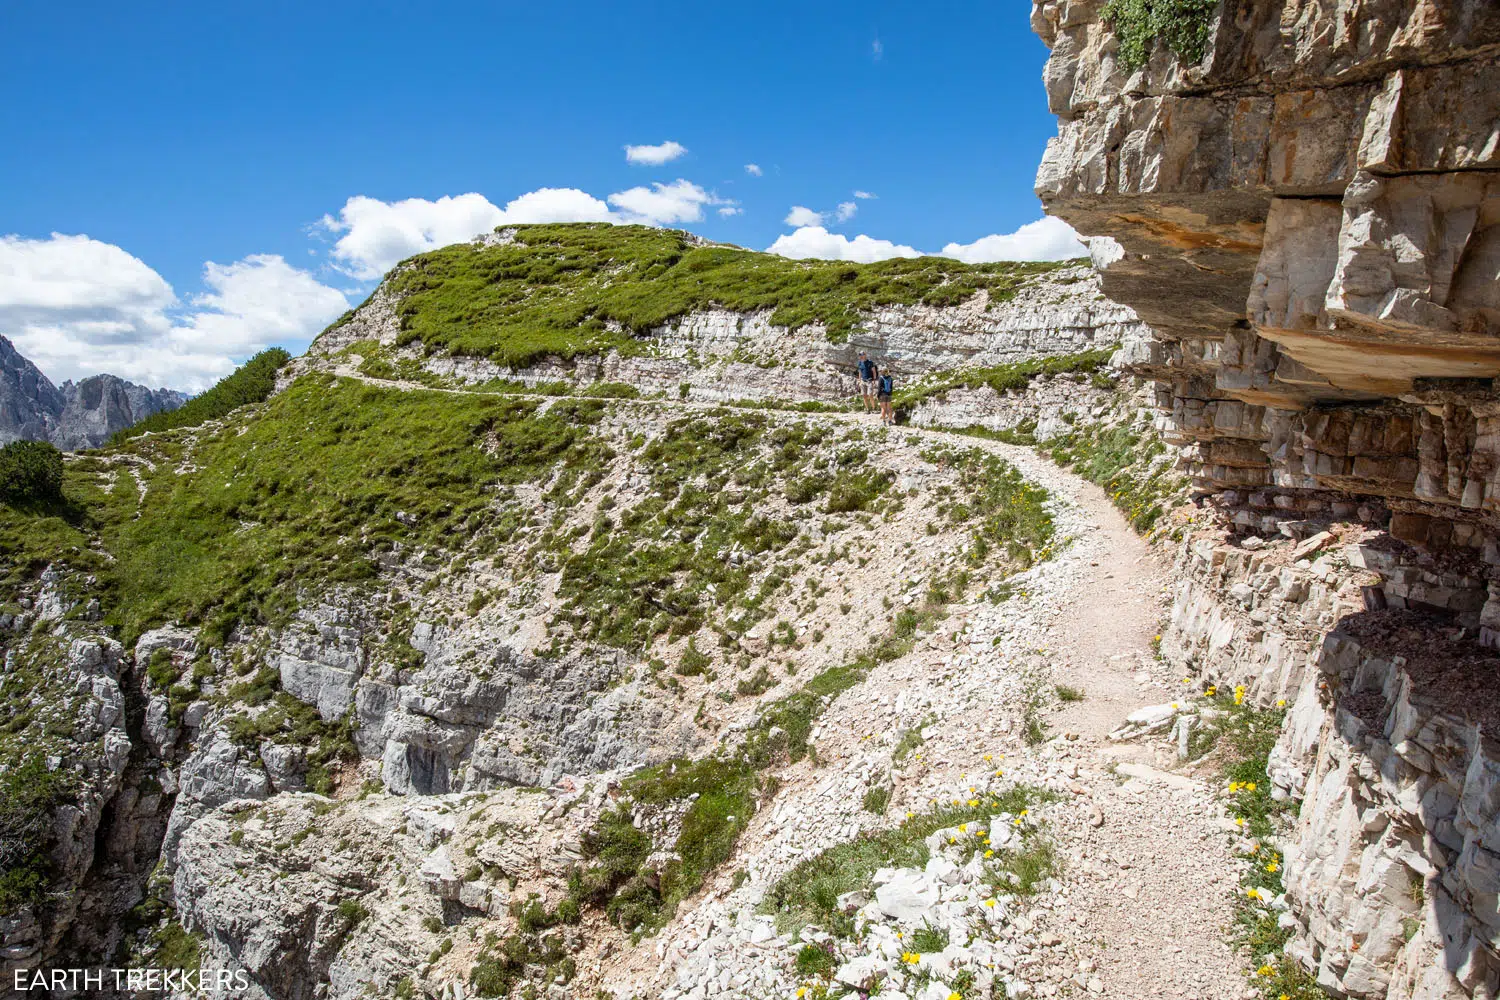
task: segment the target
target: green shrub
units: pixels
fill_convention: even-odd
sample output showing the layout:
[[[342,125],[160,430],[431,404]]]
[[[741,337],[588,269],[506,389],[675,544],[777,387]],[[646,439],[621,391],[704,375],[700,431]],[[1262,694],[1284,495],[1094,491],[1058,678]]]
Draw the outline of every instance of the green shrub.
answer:
[[[68,795],[68,783],[62,775],[48,770],[41,757],[36,756],[14,765],[0,777],[0,914],[7,914],[21,907],[41,901],[54,872],[49,853],[52,825],[51,811]]]
[[[711,663],[710,658],[697,649],[695,637],[689,639],[688,643],[675,669],[676,673],[681,676],[698,676],[704,674]]]
[[[1101,11],[1101,18],[1111,24],[1120,43],[1119,56],[1121,63],[1128,69],[1134,70],[1146,64],[1156,41],[1164,42],[1187,64],[1197,63],[1205,56],[1213,20],[1220,5],[1219,0],[1110,0]]]
[[[198,426],[210,420],[221,418],[238,407],[264,401],[274,390],[277,371],[290,359],[290,355],[281,348],[270,348],[258,354],[202,394],[189,399],[182,407],[153,414],[131,426],[116,432],[110,439],[109,445],[118,445],[147,432],[159,432],[181,427]]]
[[[839,965],[831,947],[809,944],[802,947],[796,956],[795,967],[800,977],[813,977],[830,978]]]
[[[63,455],[53,444],[36,441],[15,441],[0,447],[0,499],[13,504],[43,504],[60,502],[63,498]]]

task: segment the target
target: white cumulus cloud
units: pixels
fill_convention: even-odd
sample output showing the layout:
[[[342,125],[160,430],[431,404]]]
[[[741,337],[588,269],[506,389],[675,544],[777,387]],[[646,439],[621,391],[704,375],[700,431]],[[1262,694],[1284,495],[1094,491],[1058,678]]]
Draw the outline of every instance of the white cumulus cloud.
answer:
[[[744,210],[736,205],[727,205],[717,209],[717,213],[722,217],[730,217],[742,214]]]
[[[815,227],[820,226],[824,218],[823,214],[803,206],[793,206],[783,222],[788,225],[796,227]]]
[[[837,222],[845,222],[854,217],[858,210],[857,202],[849,201],[838,203],[835,215]]]
[[[608,195],[608,203],[620,212],[617,221],[655,225],[699,221],[703,216],[702,207],[727,203],[698,186],[682,178],[669,184],[655,183],[650,187],[641,186]]]
[[[309,272],[292,267],[279,255],[257,254],[228,265],[206,262],[203,281],[208,291],[190,299],[195,310],[171,331],[171,341],[188,351],[215,351],[237,356],[250,354],[271,343],[294,342],[310,338],[349,306],[344,294],[318,281]]]
[[[679,158],[688,152],[686,147],[675,141],[667,141],[657,145],[628,145],[624,146],[627,163],[655,166],[664,164]]]
[[[971,263],[1002,261],[1052,261],[1086,256],[1090,253],[1073,228],[1061,219],[1048,216],[1021,226],[1013,233],[988,235],[970,244],[949,243],[943,248],[942,255]]]
[[[897,257],[918,257],[923,255],[915,248],[861,235],[850,239],[840,234],[831,233],[821,226],[804,226],[789,234],[782,235],[768,248],[767,252],[798,259],[813,258],[867,263]]]
[[[990,235],[969,244],[948,243],[939,255],[971,263],[1012,260],[1017,261],[1061,260],[1087,256],[1089,251],[1072,228],[1059,219],[1046,217],[1022,226],[1015,233]],[[789,257],[869,262],[896,257],[916,257],[924,254],[912,247],[862,235],[850,239],[827,231],[822,225],[803,221],[795,231],[777,238],[767,251]],[[799,206],[786,221],[796,226],[800,220],[823,217]],[[853,207],[852,202],[839,205],[838,218],[843,222],[845,206]]]
[[[764,171],[757,163],[747,163],[744,168],[747,174],[754,177],[759,177],[763,175]]]
[[[514,198],[502,209],[477,192],[431,199],[412,198],[390,203],[361,195],[349,198],[336,217],[326,214],[319,225],[327,231],[340,234],[331,254],[341,269],[358,280],[376,280],[398,262],[414,254],[466,241],[503,224],[557,222],[614,221],[607,203],[574,188],[542,188]]]
[[[857,199],[863,200],[876,199],[876,195],[867,191],[861,190],[855,190],[852,195]]]
[[[229,265],[205,264],[205,291],[184,307],[168,282],[144,262],[119,247],[81,235],[53,234],[48,239],[0,238],[0,331],[56,382],[106,372],[149,385],[199,391],[232,370],[239,361],[271,344],[307,341],[348,306],[344,296],[276,255],[252,255]]]

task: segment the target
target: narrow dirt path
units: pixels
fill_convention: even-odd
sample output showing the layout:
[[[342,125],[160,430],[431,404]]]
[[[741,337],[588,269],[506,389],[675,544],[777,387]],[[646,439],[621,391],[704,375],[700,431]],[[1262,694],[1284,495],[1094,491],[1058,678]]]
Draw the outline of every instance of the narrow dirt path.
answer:
[[[1062,939],[1059,951],[1080,970],[1070,977],[1075,987],[1113,997],[1221,1000],[1246,993],[1242,963],[1226,942],[1235,878],[1226,829],[1233,829],[1206,783],[1173,772],[1177,757],[1163,742],[1114,744],[1105,738],[1132,710],[1185,694],[1179,678],[1168,677],[1154,658],[1153,639],[1164,613],[1162,568],[1104,491],[1027,450],[1011,448],[1002,453],[1026,475],[1075,504],[1090,528],[1075,541],[1081,576],[1075,577],[1044,639],[1054,682],[1081,689],[1084,700],[1064,703],[1050,718],[1058,729],[1077,734],[1075,792],[1086,807],[1058,831],[1059,845],[1069,857],[1065,879],[1070,891],[1041,923]]]
[[[1221,1000],[1246,994],[1241,962],[1225,942],[1235,878],[1224,814],[1206,783],[1172,771],[1176,756],[1162,743],[1113,743],[1106,738],[1131,711],[1185,693],[1154,659],[1152,641],[1163,617],[1164,576],[1151,551],[1101,489],[1027,448],[933,430],[902,427],[892,431],[937,443],[977,447],[1003,458],[1053,495],[1052,512],[1063,542],[1055,557],[1024,575],[1022,596],[996,606],[982,603],[956,607],[953,621],[914,652],[837,699],[814,734],[822,764],[789,772],[776,809],[757,816],[741,841],[736,868],[750,875],[731,884],[728,870],[662,934],[614,960],[610,984],[664,997],[774,996],[789,983],[746,920],[768,885],[800,860],[884,822],[849,805],[850,791],[890,763],[890,735],[935,718],[917,778],[898,776],[892,810],[919,809],[966,784],[997,755],[1014,781],[1039,780],[1068,789],[1068,808],[1052,810],[1052,832],[1063,861],[1062,888],[1034,905],[1029,960],[1034,991],[1041,996],[1099,995],[1130,1000]],[[1027,747],[1015,723],[1016,701],[1045,677],[1048,741]],[[865,413],[798,414],[785,417],[878,425]],[[392,389],[427,390],[428,386],[371,379],[345,367],[336,374]],[[620,400],[698,412],[723,405],[665,400]],[[1083,695],[1067,702],[1054,695],[1059,684]]]

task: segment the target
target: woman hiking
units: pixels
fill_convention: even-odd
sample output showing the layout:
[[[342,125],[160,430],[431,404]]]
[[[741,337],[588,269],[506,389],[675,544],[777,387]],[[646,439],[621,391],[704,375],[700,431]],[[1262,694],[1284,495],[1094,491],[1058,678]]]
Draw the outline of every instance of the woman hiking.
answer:
[[[876,386],[876,393],[879,404],[883,424],[894,424],[895,420],[892,399],[894,388],[894,376],[891,368],[888,367],[880,370]]]

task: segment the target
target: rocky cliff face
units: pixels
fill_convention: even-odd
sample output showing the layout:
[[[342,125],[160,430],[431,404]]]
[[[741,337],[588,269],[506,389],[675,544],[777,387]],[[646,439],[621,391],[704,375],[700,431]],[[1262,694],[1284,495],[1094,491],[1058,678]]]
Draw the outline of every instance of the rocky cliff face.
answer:
[[[1185,584],[1243,574],[1213,598],[1182,594],[1168,641],[1178,656],[1297,702],[1282,749],[1307,767],[1287,791],[1305,796],[1300,848],[1288,851],[1289,891],[1301,959],[1338,994],[1365,997],[1492,997],[1498,987],[1495,822],[1484,718],[1496,685],[1487,653],[1500,635],[1500,490],[1494,379],[1500,371],[1500,11],[1490,2],[1225,0],[1212,15],[1201,60],[1182,59],[1159,41],[1139,68],[1124,65],[1118,33],[1095,0],[1040,0],[1032,24],[1053,51],[1044,78],[1060,128],[1038,173],[1037,190],[1049,209],[1089,235],[1114,237],[1123,251],[1103,276],[1105,294],[1136,309],[1154,335],[1126,346],[1126,366],[1156,381],[1163,426],[1235,544],[1183,556]],[[1350,554],[1361,587],[1339,590],[1340,566],[1310,550],[1279,568],[1247,566],[1239,539],[1308,539],[1322,530],[1367,532],[1377,541]]]
[[[64,396],[38,368],[16,350],[7,338],[0,337],[0,442],[7,443],[13,440],[47,440],[66,402]]]
[[[1129,358],[1136,370],[1156,377],[1204,486],[1267,486],[1337,490],[1388,497],[1407,508],[1459,521],[1493,521],[1488,381],[1500,372],[1500,179],[1500,14],[1490,3],[1409,3],[1224,3],[1202,63],[1186,67],[1159,43],[1146,66],[1131,72],[1121,65],[1113,27],[1101,20],[1101,2],[1042,2],[1034,7],[1033,24],[1055,51],[1046,72],[1049,100],[1061,123],[1038,174],[1037,188],[1048,208],[1088,234],[1113,236],[1126,251],[1104,276],[1105,293],[1134,307],[1157,334]]]
[[[877,364],[893,366],[901,386],[930,374],[967,366],[996,367],[1036,357],[1101,349],[1148,336],[1132,310],[1104,297],[1095,268],[1081,263],[1030,278],[1014,296],[994,303],[984,291],[955,306],[899,305],[876,308],[843,344],[830,341],[824,324],[815,323],[793,330],[771,321],[771,309],[744,313],[723,309],[698,310],[646,332],[643,354],[610,353],[564,360],[551,359],[516,369],[481,358],[425,351],[420,344],[398,348],[400,298],[384,284],[347,322],[317,338],[309,354],[332,358],[379,344],[382,362],[393,368],[405,362],[404,378],[423,375],[461,385],[504,379],[526,384],[614,382],[690,400],[846,400],[856,391],[855,366],[860,351],[867,351]],[[368,372],[370,359],[362,355],[352,360]]]
[[[59,388],[65,402],[50,439],[62,450],[77,450],[101,446],[115,431],[128,427],[152,414],[178,408],[188,399],[186,394],[165,388],[151,389],[106,374],[88,377],[78,382],[67,381]]]
[[[107,374],[92,376],[77,383],[67,381],[56,387],[33,363],[17,352],[8,339],[0,336],[0,444],[16,440],[47,440],[68,451],[101,446],[115,431],[125,428],[151,414],[180,407],[189,397],[170,389],[149,389]]]

